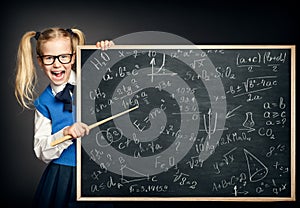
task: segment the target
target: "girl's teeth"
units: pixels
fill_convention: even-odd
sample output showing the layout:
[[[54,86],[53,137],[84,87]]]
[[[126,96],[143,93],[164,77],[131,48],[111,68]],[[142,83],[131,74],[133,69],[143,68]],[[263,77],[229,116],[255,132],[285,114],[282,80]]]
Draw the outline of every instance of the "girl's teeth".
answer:
[[[53,75],[57,76],[61,76],[64,72],[52,72]]]

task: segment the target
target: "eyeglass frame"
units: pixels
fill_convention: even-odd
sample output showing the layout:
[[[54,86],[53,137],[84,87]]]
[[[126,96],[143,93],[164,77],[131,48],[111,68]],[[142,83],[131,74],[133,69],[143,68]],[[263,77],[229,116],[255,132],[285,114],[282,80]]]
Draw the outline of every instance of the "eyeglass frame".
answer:
[[[52,55],[38,55],[38,56],[41,60],[44,65],[50,65],[54,64],[54,63],[56,59],[62,64],[67,64],[71,62],[72,60],[72,56],[73,58],[74,53],[70,53],[72,54],[61,54],[56,56]],[[64,63],[60,60],[59,56],[60,57],[65,55],[69,55],[70,57],[70,61]],[[50,64],[45,64],[43,58],[46,57],[51,57],[53,58],[53,62]]]

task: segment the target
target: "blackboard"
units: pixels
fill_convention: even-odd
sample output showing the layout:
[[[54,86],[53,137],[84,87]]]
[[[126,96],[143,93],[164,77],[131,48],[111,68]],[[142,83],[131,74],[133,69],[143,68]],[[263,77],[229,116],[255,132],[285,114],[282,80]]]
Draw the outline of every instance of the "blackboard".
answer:
[[[142,200],[161,201],[175,200],[270,201],[295,201],[295,46],[291,45],[215,45],[211,46],[193,45],[117,45],[105,52],[92,46],[79,46],[77,50],[77,120],[89,124],[100,121],[135,106],[140,106],[136,110],[114,119],[90,131],[89,135],[77,140],[77,199],[100,201],[115,200],[130,201]]]

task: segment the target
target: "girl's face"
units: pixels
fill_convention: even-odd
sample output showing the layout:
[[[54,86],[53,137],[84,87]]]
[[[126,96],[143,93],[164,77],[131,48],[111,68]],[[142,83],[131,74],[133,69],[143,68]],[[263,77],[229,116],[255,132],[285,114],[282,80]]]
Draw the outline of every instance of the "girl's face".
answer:
[[[72,66],[75,62],[75,54],[73,54],[70,63],[63,63],[60,62],[59,57],[54,57],[54,61],[53,64],[48,65],[44,64],[41,57],[38,58],[38,62],[40,66],[41,67],[42,67],[44,72],[49,79],[52,83],[53,84],[57,86],[61,85],[65,83],[69,80],[70,74],[71,74]],[[42,54],[39,54],[44,57],[44,62],[47,61],[46,59],[50,60],[53,59],[53,56],[58,56],[68,54],[72,54],[73,52],[71,48],[71,43],[69,38],[57,38],[48,41],[41,45],[41,48]],[[60,57],[62,61],[62,62],[66,59],[64,55]]]

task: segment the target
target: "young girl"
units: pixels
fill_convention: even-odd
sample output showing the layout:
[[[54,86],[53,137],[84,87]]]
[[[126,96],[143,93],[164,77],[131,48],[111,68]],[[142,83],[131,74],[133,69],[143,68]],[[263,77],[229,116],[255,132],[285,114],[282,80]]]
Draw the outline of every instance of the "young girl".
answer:
[[[75,122],[75,109],[72,101],[73,97],[73,89],[76,82],[75,68],[76,46],[85,44],[85,35],[78,29],[49,28],[41,32],[30,31],[25,33],[22,38],[19,45],[17,59],[17,67],[15,85],[15,96],[22,107],[29,109],[35,108],[35,122],[34,145],[34,151],[37,157],[48,164],[43,174],[35,194],[34,201],[34,207],[80,207],[81,205],[88,206],[76,201],[76,146],[76,142],[72,140],[66,141],[55,146],[50,145],[51,142],[66,135],[71,135],[74,139],[85,135],[89,133],[89,129],[86,124],[79,122]],[[36,51],[38,64],[42,68],[50,83],[37,99],[35,97],[35,88],[37,80],[36,70],[33,61],[33,55],[31,41],[33,37],[36,41]],[[113,41],[105,41],[97,42],[96,46],[104,50],[112,46]],[[113,207],[109,204],[102,204],[98,207]]]

